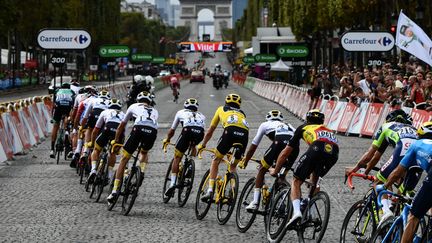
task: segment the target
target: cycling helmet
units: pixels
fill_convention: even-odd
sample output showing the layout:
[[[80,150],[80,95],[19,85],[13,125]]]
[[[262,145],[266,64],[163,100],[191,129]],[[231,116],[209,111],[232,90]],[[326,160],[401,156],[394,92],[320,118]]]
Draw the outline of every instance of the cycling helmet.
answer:
[[[99,95],[98,93],[99,98],[109,99],[110,97],[110,93],[108,91],[104,90],[103,90],[99,92]]]
[[[142,76],[143,75],[135,75],[134,78],[133,78],[136,83],[139,83],[145,80],[144,79]]]
[[[418,128],[417,132],[420,138],[423,138],[432,139],[432,121],[427,121],[429,122],[425,122]]]
[[[121,102],[118,99],[114,98],[112,99],[111,99],[108,105],[109,110],[110,109],[121,110],[122,106]]]
[[[240,108],[241,102],[241,97],[237,94],[229,94],[226,96],[225,103],[228,105],[234,106],[235,107]]]
[[[86,85],[84,89],[85,93],[91,94],[95,94],[97,92],[96,87],[91,85]]]
[[[314,124],[319,125],[324,124],[325,116],[323,113],[321,113],[319,109],[313,109],[315,110],[311,110],[306,113],[306,120],[307,124]]]
[[[194,98],[191,98],[187,99],[184,103],[184,108],[187,109],[194,111],[197,111],[199,106],[198,101]]]
[[[171,77],[170,81],[173,82],[177,82],[178,81],[177,77],[173,76],[174,77]]]
[[[153,77],[148,75],[145,77],[145,80],[148,86],[149,85],[153,85],[154,81]]]
[[[146,102],[150,104],[152,100],[151,95],[149,92],[145,91],[141,92],[137,95],[137,102]]]
[[[78,94],[82,94],[85,93],[85,89],[84,88],[80,88],[78,92]]]
[[[71,81],[71,85],[77,86],[81,85],[80,84],[77,79],[72,79]]]
[[[61,84],[61,88],[66,89],[70,89],[70,83],[66,82],[65,82]]]
[[[267,121],[274,120],[282,121],[283,119],[282,113],[278,110],[272,110],[267,113],[266,118]]]
[[[397,122],[412,125],[412,117],[408,114],[403,111],[404,110],[398,109],[390,112],[386,117],[386,122]]]

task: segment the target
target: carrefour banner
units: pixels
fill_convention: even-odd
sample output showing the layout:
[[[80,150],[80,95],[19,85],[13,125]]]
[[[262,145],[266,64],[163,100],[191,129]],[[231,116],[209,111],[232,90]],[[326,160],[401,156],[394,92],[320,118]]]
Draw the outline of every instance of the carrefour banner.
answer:
[[[185,53],[192,52],[231,52],[232,50],[232,42],[182,42],[179,44],[179,48],[181,52],[187,52]]]
[[[396,41],[396,45],[403,50],[415,56],[423,61],[428,64],[432,66],[432,41],[424,31],[415,23],[410,19],[401,11],[399,17],[397,26]]]

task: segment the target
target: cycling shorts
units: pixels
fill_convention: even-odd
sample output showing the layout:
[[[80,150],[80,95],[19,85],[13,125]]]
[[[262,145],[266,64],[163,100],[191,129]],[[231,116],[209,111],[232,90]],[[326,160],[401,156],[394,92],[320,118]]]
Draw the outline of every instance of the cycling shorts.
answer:
[[[381,181],[385,183],[387,179],[392,172],[399,164],[406,152],[410,145],[416,141],[413,139],[404,139],[402,142],[402,140],[397,143],[395,147],[392,155],[386,163],[382,166],[380,170],[377,174],[377,178]]]
[[[190,144],[197,145],[201,142],[204,136],[204,128],[196,126],[189,126],[183,128],[182,131],[177,140],[175,148],[176,148],[176,155],[180,157],[184,154],[189,147]]]
[[[286,146],[290,140],[291,136],[287,135],[277,135],[272,143],[265,153],[264,157],[261,161],[261,165],[265,168],[267,169],[271,167],[276,161],[278,157],[281,152]],[[285,164],[286,169],[287,168],[291,168],[297,157],[299,153],[299,149],[294,149],[288,158]]]
[[[314,171],[317,176],[322,177],[328,173],[328,172],[337,161],[338,159],[339,147],[335,144],[329,143],[322,141],[314,141],[309,147],[308,149],[294,165],[294,176],[302,181],[306,180]]]
[[[428,170],[428,174],[424,180],[422,185],[418,192],[417,193],[413,201],[412,206],[410,211],[412,215],[414,215],[416,218],[421,219],[432,206],[432,197],[430,196],[432,193],[432,167]]]
[[[108,123],[99,134],[97,138],[96,137],[95,146],[94,144],[95,149],[100,151],[111,141],[115,139],[115,136],[117,128],[119,124],[117,123]],[[121,144],[124,139],[124,137],[122,135],[121,142]]]
[[[219,158],[223,158],[229,151],[233,146],[236,142],[242,145],[238,152],[234,155],[236,159],[240,159],[246,149],[248,142],[248,130],[247,130],[243,128],[232,126],[230,126],[225,128],[216,148],[216,157]]]
[[[151,127],[139,125],[135,125],[132,129],[131,133],[127,139],[123,148],[123,151],[125,155],[131,157],[131,156],[139,146],[141,150],[146,151],[150,150],[152,148],[157,137],[157,129]]]
[[[59,124],[62,119],[63,118],[69,116],[70,112],[72,108],[72,106],[57,106],[54,108],[53,121],[57,124]]]
[[[97,108],[92,111],[90,116],[89,116],[87,124],[89,128],[93,129],[95,126],[98,119],[100,115],[104,109]]]

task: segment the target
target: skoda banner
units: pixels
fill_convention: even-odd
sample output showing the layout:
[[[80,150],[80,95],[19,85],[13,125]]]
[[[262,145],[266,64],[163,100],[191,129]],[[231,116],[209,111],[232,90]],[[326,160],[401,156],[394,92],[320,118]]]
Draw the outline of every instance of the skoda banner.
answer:
[[[361,51],[380,52],[389,51],[395,46],[395,41],[393,35],[387,32],[374,32],[371,31],[367,32],[347,32],[341,36],[341,44],[344,50],[349,51]]]
[[[281,45],[283,46],[278,46],[277,50],[277,54],[281,57],[307,57],[309,53],[309,49],[305,46],[297,46]]]
[[[99,55],[102,57],[125,57],[129,56],[130,52],[130,50],[128,46],[124,45],[103,45],[105,46],[101,46],[99,50]]]
[[[91,38],[90,34],[86,31],[81,29],[43,29],[38,33],[37,41],[40,47],[44,49],[60,49],[64,50],[71,49],[79,49],[77,50],[85,49],[89,46],[91,42]]]

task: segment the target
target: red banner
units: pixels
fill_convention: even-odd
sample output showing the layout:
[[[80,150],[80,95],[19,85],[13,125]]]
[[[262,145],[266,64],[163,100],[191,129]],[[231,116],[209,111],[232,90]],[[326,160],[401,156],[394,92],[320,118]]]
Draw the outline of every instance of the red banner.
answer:
[[[427,121],[431,121],[432,117],[432,112],[430,112],[423,110],[413,109],[411,114],[413,121],[413,126],[417,128],[422,124]]]
[[[348,129],[351,121],[357,108],[357,107],[355,104],[351,103],[347,103],[345,110],[340,123],[337,130],[339,132],[345,133]]]
[[[8,159],[12,159],[13,157],[13,151],[12,147],[13,145],[9,142],[12,140],[9,140],[6,132],[5,131],[5,127],[3,122],[1,118],[0,119],[0,141]]]
[[[10,113],[12,122],[13,122],[17,129],[18,134],[23,145],[25,149],[29,149],[31,147],[30,140],[25,130],[24,125],[20,119],[17,111],[12,111],[8,113]]]
[[[326,107],[324,113],[325,117],[325,121],[324,124],[328,124],[329,121],[333,112],[333,110],[335,106],[336,102],[332,100],[329,100],[326,105]]]
[[[362,135],[371,136],[373,135],[380,119],[381,115],[382,114],[384,105],[383,104],[375,103],[371,103],[366,114],[365,122],[364,122],[362,127],[361,132]]]

